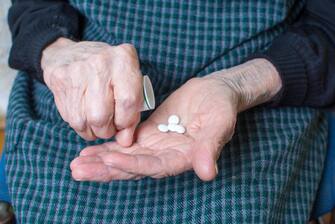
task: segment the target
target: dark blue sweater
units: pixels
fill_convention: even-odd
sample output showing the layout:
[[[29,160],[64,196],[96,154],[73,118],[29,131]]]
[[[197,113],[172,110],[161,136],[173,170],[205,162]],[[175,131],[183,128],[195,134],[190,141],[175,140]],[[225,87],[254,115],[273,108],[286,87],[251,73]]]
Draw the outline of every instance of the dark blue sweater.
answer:
[[[298,20],[293,23],[287,31],[276,38],[268,50],[252,56],[252,58],[263,57],[271,61],[275,66],[279,72],[283,82],[283,87],[281,91],[273,100],[271,105],[276,106],[301,106],[324,107],[333,107],[335,104],[335,0],[307,0],[305,7]],[[13,45],[10,53],[9,64],[12,68],[25,71],[39,80],[43,82],[43,75],[40,64],[42,50],[48,45],[60,37],[65,37],[77,40],[81,39],[81,28],[84,21],[80,13],[64,0],[13,0],[13,4],[9,11],[8,19],[10,28],[12,33]]]

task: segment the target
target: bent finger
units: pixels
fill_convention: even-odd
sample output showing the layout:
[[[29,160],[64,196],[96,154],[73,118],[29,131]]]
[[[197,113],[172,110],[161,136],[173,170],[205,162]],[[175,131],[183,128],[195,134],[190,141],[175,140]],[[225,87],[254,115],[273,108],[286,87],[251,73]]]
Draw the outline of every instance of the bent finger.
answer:
[[[114,114],[114,101],[113,90],[111,86],[107,83],[103,83],[102,80],[94,79],[90,84],[87,89],[86,94],[86,109],[87,125],[91,127],[94,133],[97,137],[105,139],[110,138],[115,134],[114,119],[113,120]]]
[[[138,65],[133,65],[130,63],[124,66],[117,66],[113,70],[113,78],[112,82],[114,93],[115,105],[115,109],[114,122],[118,130],[123,130],[121,129],[127,128],[137,123],[140,112],[141,107],[143,103],[143,96],[142,75],[139,69]]]
[[[138,115],[138,117],[133,125],[127,128],[121,130],[117,133],[115,137],[117,142],[122,146],[124,147],[128,147],[131,146],[134,141],[134,134],[138,124],[140,120],[140,115]]]
[[[103,139],[106,139],[110,138],[115,135],[116,131],[115,127],[113,123],[114,123],[113,118],[111,118],[105,125],[101,127],[91,126],[91,128],[93,132],[95,135],[96,136]]]

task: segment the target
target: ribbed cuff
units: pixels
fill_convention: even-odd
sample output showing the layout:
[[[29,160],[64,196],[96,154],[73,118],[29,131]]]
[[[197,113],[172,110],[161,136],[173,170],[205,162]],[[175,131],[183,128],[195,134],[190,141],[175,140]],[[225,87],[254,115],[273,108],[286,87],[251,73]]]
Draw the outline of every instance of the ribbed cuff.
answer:
[[[272,98],[268,105],[273,107],[278,106],[295,106],[302,105],[306,97],[308,86],[307,73],[306,66],[302,58],[299,54],[295,47],[300,47],[296,45],[296,40],[290,35],[282,36],[274,41],[268,50],[263,53],[253,55],[247,59],[264,58],[270,61],[275,67],[279,73],[282,81],[282,88],[276,96]]]

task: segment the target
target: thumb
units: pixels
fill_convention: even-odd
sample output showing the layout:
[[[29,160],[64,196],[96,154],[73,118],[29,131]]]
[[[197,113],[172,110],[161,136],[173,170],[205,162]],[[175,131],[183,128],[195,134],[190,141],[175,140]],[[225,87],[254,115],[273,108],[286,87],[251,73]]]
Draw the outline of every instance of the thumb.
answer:
[[[217,159],[219,154],[219,150],[216,144],[210,143],[212,142],[206,141],[208,142],[204,142],[201,144],[196,144],[195,147],[193,156],[192,161],[193,168],[195,172],[201,180],[206,181],[210,181],[214,179],[218,173],[217,163]]]

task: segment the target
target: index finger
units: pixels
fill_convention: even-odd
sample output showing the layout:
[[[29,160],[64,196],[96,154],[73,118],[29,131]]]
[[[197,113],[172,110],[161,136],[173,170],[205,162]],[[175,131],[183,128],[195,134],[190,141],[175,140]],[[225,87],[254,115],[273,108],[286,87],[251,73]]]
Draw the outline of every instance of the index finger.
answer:
[[[138,122],[137,118],[140,112],[141,107],[143,103],[143,94],[142,75],[140,69],[138,58],[136,50],[133,46],[127,44],[123,44],[117,48],[112,66],[112,83],[114,92],[115,106],[114,122],[118,130],[124,129],[132,126]]]

